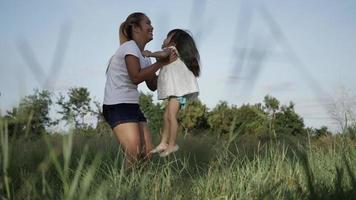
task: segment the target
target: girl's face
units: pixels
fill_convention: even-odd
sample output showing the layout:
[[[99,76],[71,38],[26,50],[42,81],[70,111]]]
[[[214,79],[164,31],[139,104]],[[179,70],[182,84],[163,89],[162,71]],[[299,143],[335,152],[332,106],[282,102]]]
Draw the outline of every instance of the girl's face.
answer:
[[[167,38],[163,41],[162,48],[164,48],[170,46],[174,46],[175,45],[172,41],[171,43],[171,39],[173,35],[174,34],[167,35]]]
[[[147,16],[144,16],[142,20],[140,22],[140,26],[138,30],[138,34],[139,33],[141,38],[145,40],[144,41],[148,42],[152,40],[153,38],[153,27],[150,20]]]

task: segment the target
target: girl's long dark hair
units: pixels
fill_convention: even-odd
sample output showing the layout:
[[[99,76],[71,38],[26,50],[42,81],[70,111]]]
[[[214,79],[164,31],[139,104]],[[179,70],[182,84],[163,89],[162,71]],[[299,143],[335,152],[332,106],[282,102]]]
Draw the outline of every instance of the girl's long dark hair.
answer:
[[[183,30],[179,29],[173,29],[175,30],[171,30],[168,34],[168,36],[172,36],[170,42],[174,42],[179,53],[180,57],[184,63],[185,63],[189,70],[193,72],[193,73],[197,78],[200,74],[200,56],[195,43],[194,40],[190,34]]]

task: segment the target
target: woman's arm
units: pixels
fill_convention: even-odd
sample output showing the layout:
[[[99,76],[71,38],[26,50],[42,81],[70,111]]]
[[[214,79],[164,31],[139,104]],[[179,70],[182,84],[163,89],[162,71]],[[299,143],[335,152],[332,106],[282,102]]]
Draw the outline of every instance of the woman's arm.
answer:
[[[177,58],[177,54],[169,49],[167,50],[163,50],[168,54],[167,57],[161,59],[157,59],[157,62],[145,68],[141,68],[139,60],[136,56],[130,55],[126,55],[125,57],[125,61],[128,73],[129,76],[132,82],[137,85],[142,82],[145,81],[149,89],[153,91],[157,89],[157,76],[155,73],[162,67],[176,60]]]
[[[143,54],[143,55],[147,57],[150,55],[152,55],[152,57],[156,57],[158,61],[161,60],[167,60],[169,57],[169,64],[177,59],[177,55],[176,52],[172,51],[170,50],[172,49],[168,49],[160,52],[158,52],[152,53],[148,51],[144,51]],[[158,77],[155,73],[152,77],[146,80],[146,84],[148,88],[152,91],[155,91],[157,88],[157,81]]]
[[[130,55],[126,55],[125,58],[126,65],[128,73],[129,76],[132,82],[137,85],[142,82],[147,80],[152,79],[153,76],[155,76],[155,72],[163,66],[169,63],[168,59],[161,60],[145,68],[141,68],[139,60],[136,56]]]
[[[155,73],[151,78],[145,81],[147,86],[151,91],[155,91],[157,88],[157,81],[158,77]]]

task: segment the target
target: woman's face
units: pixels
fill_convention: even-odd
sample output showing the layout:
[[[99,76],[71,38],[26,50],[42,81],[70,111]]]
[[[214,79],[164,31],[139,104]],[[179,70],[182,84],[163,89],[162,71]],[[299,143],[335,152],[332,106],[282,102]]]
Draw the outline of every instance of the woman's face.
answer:
[[[146,16],[144,16],[142,20],[140,22],[140,29],[139,33],[141,38],[144,39],[144,40],[146,43],[152,40],[153,38],[153,25],[152,27],[150,19]]]

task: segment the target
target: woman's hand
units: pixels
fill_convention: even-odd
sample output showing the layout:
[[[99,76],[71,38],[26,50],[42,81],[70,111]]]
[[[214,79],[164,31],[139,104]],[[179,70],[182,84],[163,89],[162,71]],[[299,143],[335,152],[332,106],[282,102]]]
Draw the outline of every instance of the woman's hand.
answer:
[[[169,64],[175,61],[177,58],[178,57],[176,52],[172,49],[167,50],[170,51],[168,58],[162,59],[157,59],[157,63],[158,62],[164,66]]]
[[[171,52],[169,56],[169,63],[174,62],[177,58],[178,57],[176,51],[174,49],[170,49],[170,53]]]

